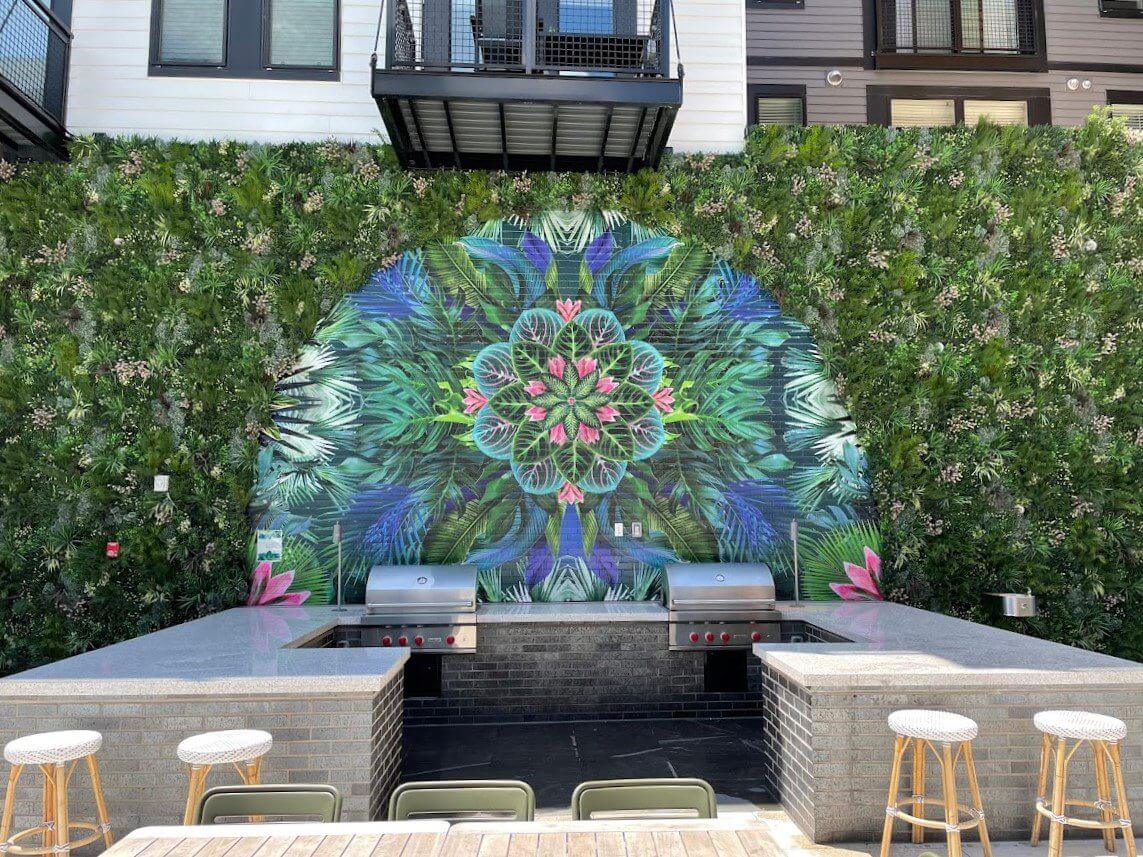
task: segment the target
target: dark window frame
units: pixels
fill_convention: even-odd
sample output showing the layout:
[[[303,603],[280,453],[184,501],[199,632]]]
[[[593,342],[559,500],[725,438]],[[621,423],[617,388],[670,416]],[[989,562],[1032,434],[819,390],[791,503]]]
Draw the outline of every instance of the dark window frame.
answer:
[[[896,99],[953,99],[956,124],[961,125],[964,121],[964,100],[991,100],[1026,101],[1028,106],[1028,125],[1051,125],[1051,94],[1049,88],[931,86],[891,86],[871,85],[866,87],[867,115],[867,124],[889,126],[891,118],[891,100]]]
[[[1124,5],[1123,7],[1109,6],[1108,2],[1115,2],[1115,0],[1099,0],[1100,17],[1134,19],[1143,18],[1143,9],[1137,6],[1128,6]]]
[[[781,10],[804,9],[805,5],[804,0],[745,0],[747,9],[770,10]]]
[[[797,98],[801,100],[802,116],[802,127],[808,126],[806,86],[794,84],[748,84],[747,88],[748,106],[748,117],[747,132],[757,125],[757,98],[762,97],[785,98]]]
[[[1132,90],[1107,90],[1107,104],[1122,104],[1143,105],[1143,90],[1134,91]]]
[[[160,56],[162,0],[152,0],[148,76],[194,77],[207,78],[304,80],[336,82],[340,80],[342,0],[333,0],[335,19],[332,67],[275,66],[269,64],[270,0],[224,0],[226,11],[222,65],[164,62]]]

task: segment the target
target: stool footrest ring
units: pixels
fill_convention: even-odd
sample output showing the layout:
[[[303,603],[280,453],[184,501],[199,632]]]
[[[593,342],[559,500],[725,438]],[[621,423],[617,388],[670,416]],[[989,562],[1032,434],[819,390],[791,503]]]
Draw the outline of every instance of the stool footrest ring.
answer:
[[[958,804],[958,812],[966,817],[965,820],[956,825],[949,825],[945,821],[934,819],[919,818],[903,810],[898,805],[886,807],[886,814],[907,823],[930,829],[954,832],[974,829],[979,826],[984,819],[984,814],[973,807]],[[928,800],[928,804],[940,806],[944,806],[944,801]]]
[[[1121,818],[1106,822],[1094,820],[1075,818],[1063,814],[1057,815],[1053,811],[1044,798],[1037,798],[1035,806],[1036,811],[1050,820],[1051,822],[1073,827],[1098,830],[1126,828],[1132,825],[1131,819]],[[1082,806],[1097,809],[1103,808],[1090,801],[1068,800],[1067,805]],[[1113,808],[1113,804],[1106,807]]]

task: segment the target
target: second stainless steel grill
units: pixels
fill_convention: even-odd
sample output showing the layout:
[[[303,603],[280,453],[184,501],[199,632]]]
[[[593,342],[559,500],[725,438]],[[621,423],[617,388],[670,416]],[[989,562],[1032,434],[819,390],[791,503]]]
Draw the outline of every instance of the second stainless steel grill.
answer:
[[[363,645],[407,646],[416,651],[448,653],[463,653],[476,651],[476,565],[463,564],[426,566],[373,566],[366,585],[366,610],[363,622]]]
[[[667,565],[665,571],[666,584],[664,594],[669,616],[669,646],[671,650],[746,648],[756,642],[780,640],[780,614],[775,610],[776,592],[773,577],[768,566],[761,563],[696,563]]]

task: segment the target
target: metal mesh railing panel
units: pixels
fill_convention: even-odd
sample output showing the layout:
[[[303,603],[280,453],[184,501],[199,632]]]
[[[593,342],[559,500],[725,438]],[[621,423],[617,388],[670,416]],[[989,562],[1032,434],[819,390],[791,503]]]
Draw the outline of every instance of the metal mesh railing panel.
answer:
[[[1034,0],[880,0],[880,50],[893,53],[991,55],[1031,55],[1037,52]]]
[[[0,0],[0,75],[25,96],[60,122],[63,122],[69,42],[69,38],[49,21],[46,13],[31,0]]]

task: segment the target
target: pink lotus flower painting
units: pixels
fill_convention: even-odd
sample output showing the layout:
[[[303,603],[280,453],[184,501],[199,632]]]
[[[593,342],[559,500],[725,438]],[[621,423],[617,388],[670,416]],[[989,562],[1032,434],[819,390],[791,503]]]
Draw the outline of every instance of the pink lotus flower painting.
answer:
[[[848,601],[880,601],[885,600],[879,588],[881,569],[880,557],[867,545],[864,549],[865,566],[863,567],[851,562],[844,562],[844,570],[851,583],[830,583],[830,588],[842,599]]]
[[[288,570],[275,575],[270,562],[265,561],[258,563],[252,576],[250,592],[246,602],[247,606],[299,606],[309,599],[311,591],[287,592],[294,579],[294,571]]]

